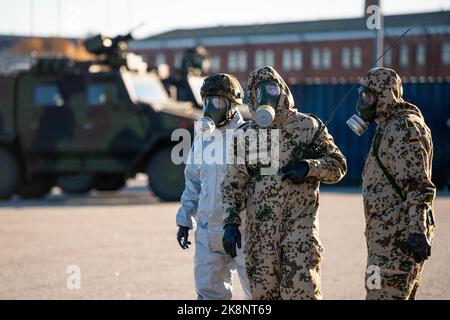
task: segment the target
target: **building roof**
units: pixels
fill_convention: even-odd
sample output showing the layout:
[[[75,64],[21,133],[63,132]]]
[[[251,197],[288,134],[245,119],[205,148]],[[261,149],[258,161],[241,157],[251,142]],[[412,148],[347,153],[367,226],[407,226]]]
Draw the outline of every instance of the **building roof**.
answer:
[[[177,29],[159,34],[143,39],[143,41],[161,41],[188,38],[222,37],[239,36],[251,36],[266,35],[310,33],[336,31],[348,31],[366,29],[366,17],[358,17],[358,18],[306,21],[280,23],[245,25],[221,26],[190,29]],[[384,28],[418,26],[450,25],[450,11],[419,13],[398,15],[384,16]]]

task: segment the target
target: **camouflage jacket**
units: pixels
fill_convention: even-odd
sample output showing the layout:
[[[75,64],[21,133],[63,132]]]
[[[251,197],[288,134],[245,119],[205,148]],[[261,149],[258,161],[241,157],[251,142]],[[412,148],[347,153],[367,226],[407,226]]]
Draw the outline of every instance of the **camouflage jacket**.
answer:
[[[263,175],[261,169],[268,166],[267,161],[258,158],[256,162],[251,162],[251,151],[249,147],[256,140],[261,129],[253,122],[248,123],[235,137],[236,148],[231,150],[235,155],[246,154],[245,159],[240,163],[228,165],[226,174],[222,186],[223,203],[225,214],[224,224],[236,223],[240,224],[239,212],[247,206],[247,215],[250,220],[264,221],[274,216],[286,217],[288,223],[289,219],[303,218],[305,224],[311,226],[316,223],[316,213],[319,201],[319,182],[336,183],[346,174],[346,160],[336,145],[326,128],[320,132],[312,149],[304,151],[303,147],[309,144],[318,131],[320,123],[316,118],[297,112],[294,108],[293,98],[287,85],[273,68],[267,67],[252,73],[248,82],[249,102],[249,108],[254,113],[256,109],[254,102],[254,86],[258,81],[271,79],[279,83],[281,90],[281,96],[279,100],[274,121],[267,131],[268,138],[267,149],[271,161],[279,164],[278,169],[286,165],[294,158],[307,162],[309,166],[308,178],[301,185],[295,185],[288,180],[281,181],[282,174],[279,170],[271,174]],[[274,140],[270,134],[275,130],[280,135]],[[249,143],[242,143],[243,139],[238,135],[246,135]],[[258,144],[258,151],[267,147],[261,148]],[[286,216],[289,212],[292,216],[290,218]]]
[[[431,180],[431,172],[433,152],[433,147],[431,133],[424,121],[422,114],[416,106],[404,101],[401,97],[401,80],[393,70],[384,68],[380,70],[372,70],[361,80],[361,84],[365,85],[380,94],[377,106],[377,129],[366,162],[363,173],[363,193],[366,221],[366,237],[376,244],[368,248],[379,253],[390,249],[395,240],[405,240],[408,233],[426,233],[430,230],[429,225],[434,224],[433,211],[433,203],[435,196],[435,187]],[[395,183],[391,182],[378,163],[375,154],[378,145],[378,158],[390,176],[394,179]]]

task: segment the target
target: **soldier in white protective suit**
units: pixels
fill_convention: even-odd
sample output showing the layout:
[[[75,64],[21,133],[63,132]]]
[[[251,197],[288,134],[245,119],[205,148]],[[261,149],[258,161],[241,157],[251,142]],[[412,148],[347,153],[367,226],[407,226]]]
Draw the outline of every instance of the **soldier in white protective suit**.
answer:
[[[232,258],[224,251],[222,243],[224,211],[222,205],[221,185],[227,166],[226,162],[227,150],[230,146],[234,129],[238,128],[245,122],[236,107],[242,103],[243,91],[237,79],[231,75],[219,73],[206,78],[201,89],[201,94],[204,104],[204,116],[201,121],[200,132],[195,138],[189,154],[185,170],[185,189],[181,198],[181,206],[176,217],[176,222],[178,226],[177,240],[182,249],[186,249],[191,244],[188,239],[189,232],[193,227],[192,217],[196,220],[194,275],[197,294],[199,300],[208,299],[232,299],[232,273],[236,268],[247,299],[251,296],[245,268],[242,243],[236,257]]]

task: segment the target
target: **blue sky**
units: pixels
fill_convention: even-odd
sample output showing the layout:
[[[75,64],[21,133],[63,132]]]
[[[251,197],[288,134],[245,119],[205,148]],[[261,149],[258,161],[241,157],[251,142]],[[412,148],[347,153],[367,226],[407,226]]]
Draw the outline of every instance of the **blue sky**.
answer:
[[[142,22],[146,23],[135,35],[142,37],[177,28],[189,28],[207,26],[262,23],[352,17],[363,15],[364,0],[257,0],[229,0],[225,1],[209,0],[167,0],[163,1],[147,0],[6,0],[0,0],[0,34],[19,34],[23,35],[70,36],[83,37],[89,34],[100,32],[113,35],[119,33],[123,33]],[[394,14],[427,11],[450,10],[450,0],[382,0],[384,14]]]

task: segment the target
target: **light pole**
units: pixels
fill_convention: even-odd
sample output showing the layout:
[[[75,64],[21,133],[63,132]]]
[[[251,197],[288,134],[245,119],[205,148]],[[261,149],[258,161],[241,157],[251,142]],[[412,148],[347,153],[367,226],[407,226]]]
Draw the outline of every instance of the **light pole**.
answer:
[[[383,67],[384,58],[382,57],[384,50],[383,51],[384,39],[384,18],[383,13],[381,7],[381,0],[378,0],[376,4],[378,6],[379,10],[380,28],[376,28],[375,30],[374,49],[374,60],[381,58],[377,61],[376,66],[379,67]]]

